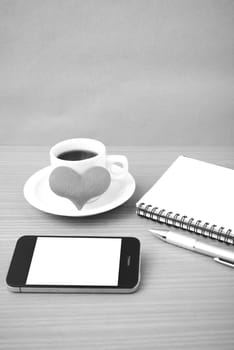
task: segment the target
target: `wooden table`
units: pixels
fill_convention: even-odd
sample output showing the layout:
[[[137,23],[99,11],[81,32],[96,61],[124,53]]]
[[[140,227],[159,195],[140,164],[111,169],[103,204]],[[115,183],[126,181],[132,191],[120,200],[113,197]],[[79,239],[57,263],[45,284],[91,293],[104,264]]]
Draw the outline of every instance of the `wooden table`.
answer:
[[[0,223],[1,227],[0,244],[0,349],[12,349],[142,349],[234,349],[234,270],[215,263],[211,259],[168,245],[154,238],[147,230],[155,225],[151,222],[135,215],[135,203],[142,195],[159,177],[176,157],[180,154],[234,168],[234,152],[233,148],[215,147],[156,147],[152,148],[134,147],[109,147],[111,154],[125,154],[129,157],[130,169],[136,180],[137,188],[132,198],[123,206],[102,215],[82,219],[58,217],[43,213],[30,206],[23,198],[22,189],[25,182],[32,173],[48,164],[48,147],[4,146],[0,148]],[[5,278],[13,249],[17,238],[26,234],[85,235],[134,235],[142,241],[142,280],[140,289],[134,294],[127,295],[43,294],[23,294],[11,293],[6,289]]]

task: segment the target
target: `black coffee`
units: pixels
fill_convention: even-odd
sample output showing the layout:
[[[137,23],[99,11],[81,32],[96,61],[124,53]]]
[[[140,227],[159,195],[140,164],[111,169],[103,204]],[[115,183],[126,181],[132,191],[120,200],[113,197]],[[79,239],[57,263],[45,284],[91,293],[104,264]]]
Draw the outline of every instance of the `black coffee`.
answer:
[[[78,161],[88,159],[96,156],[97,154],[97,153],[92,151],[86,150],[71,150],[62,153],[57,156],[60,159],[70,161]]]

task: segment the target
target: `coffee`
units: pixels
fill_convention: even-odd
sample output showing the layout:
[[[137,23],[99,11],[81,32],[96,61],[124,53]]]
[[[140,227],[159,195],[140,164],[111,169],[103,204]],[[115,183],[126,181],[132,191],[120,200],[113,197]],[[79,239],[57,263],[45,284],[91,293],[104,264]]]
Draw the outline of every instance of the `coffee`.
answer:
[[[60,160],[75,161],[79,161],[84,160],[97,156],[97,153],[93,151],[85,150],[68,150],[70,151],[66,151],[58,155],[57,158],[62,159]]]

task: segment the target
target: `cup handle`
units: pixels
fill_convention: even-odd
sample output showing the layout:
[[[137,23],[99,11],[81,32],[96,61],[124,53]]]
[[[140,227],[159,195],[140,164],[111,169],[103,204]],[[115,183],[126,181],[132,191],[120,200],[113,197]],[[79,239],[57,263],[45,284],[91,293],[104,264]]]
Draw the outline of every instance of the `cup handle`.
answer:
[[[111,178],[114,179],[114,180],[123,178],[128,172],[128,161],[126,156],[122,155],[108,155],[107,158],[107,168],[110,172],[111,174]]]

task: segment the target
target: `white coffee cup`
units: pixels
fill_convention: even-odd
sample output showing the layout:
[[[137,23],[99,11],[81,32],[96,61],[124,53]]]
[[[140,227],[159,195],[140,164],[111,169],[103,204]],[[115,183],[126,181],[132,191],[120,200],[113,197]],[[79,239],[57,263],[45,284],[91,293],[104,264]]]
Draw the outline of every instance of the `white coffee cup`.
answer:
[[[123,155],[107,155],[106,148],[104,144],[98,140],[85,138],[73,138],[75,139],[70,139],[60,142],[53,146],[50,150],[50,158],[52,169],[61,166],[66,166],[71,168],[77,172],[82,175],[86,170],[95,166],[100,166],[106,168],[110,172],[112,180],[117,180],[123,178],[128,172],[128,162],[127,158]],[[74,150],[83,150],[90,151],[96,153],[93,157],[81,160],[68,160],[60,159],[59,157],[62,153]]]

